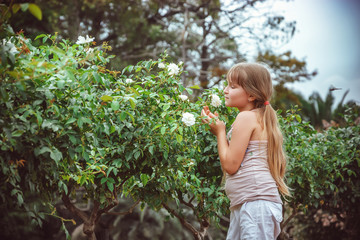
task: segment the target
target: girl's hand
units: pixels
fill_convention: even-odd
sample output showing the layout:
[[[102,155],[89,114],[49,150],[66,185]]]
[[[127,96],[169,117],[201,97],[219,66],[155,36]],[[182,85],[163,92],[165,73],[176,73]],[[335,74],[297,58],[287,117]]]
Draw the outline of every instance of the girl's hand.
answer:
[[[204,106],[201,112],[202,120],[203,123],[209,124],[211,133],[212,133],[217,136],[221,131],[225,131],[226,129],[225,124],[224,122],[219,120],[218,117],[218,113],[215,112],[215,114],[210,111],[208,106]],[[215,122],[210,120],[215,119]],[[211,121],[212,123],[209,122]]]

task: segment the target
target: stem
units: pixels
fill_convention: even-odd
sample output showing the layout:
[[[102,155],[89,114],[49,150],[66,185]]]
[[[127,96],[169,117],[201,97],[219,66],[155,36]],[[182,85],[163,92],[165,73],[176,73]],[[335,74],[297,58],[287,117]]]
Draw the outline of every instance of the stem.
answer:
[[[186,228],[193,234],[195,239],[201,239],[197,237],[199,234],[197,230],[188,222],[186,221],[184,217],[180,216],[176,211],[172,209],[167,205],[163,203],[163,207],[170,213],[174,215],[175,217],[179,219],[182,225]]]
[[[290,221],[291,220],[298,214],[297,208],[295,207],[294,206],[292,213],[286,220],[281,223],[281,229],[283,229]]]
[[[109,215],[124,215],[132,213],[135,207],[139,204],[140,200],[139,200],[131,206],[128,211],[122,212],[106,212],[108,211],[104,212]]]

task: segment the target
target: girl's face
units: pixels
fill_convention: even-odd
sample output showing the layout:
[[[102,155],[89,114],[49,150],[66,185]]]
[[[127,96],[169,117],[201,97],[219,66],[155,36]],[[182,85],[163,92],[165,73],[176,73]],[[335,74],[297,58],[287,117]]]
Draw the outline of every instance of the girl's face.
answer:
[[[228,82],[228,84],[224,90],[225,100],[225,105],[228,107],[235,107],[239,109],[240,111],[249,110],[253,109],[252,102],[249,102],[250,95],[239,85],[235,83]]]

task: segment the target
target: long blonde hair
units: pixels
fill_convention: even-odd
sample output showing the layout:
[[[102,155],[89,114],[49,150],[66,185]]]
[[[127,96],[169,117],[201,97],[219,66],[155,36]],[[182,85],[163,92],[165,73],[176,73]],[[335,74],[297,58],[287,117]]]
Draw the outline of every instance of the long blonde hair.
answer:
[[[283,148],[283,136],[280,129],[276,113],[270,104],[263,104],[267,101],[270,101],[273,89],[271,76],[266,67],[258,63],[239,63],[232,67],[227,74],[227,79],[229,83],[233,82],[238,84],[249,94],[255,98],[254,102],[255,108],[259,110],[259,118],[258,120],[263,128],[267,135],[267,150],[269,170],[277,185],[280,193],[284,196],[290,196],[289,190],[284,180],[286,168],[286,157]]]

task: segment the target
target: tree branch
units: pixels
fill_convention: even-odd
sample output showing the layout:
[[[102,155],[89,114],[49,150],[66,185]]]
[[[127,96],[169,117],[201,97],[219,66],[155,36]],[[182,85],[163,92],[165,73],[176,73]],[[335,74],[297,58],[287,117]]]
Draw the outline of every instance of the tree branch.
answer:
[[[190,223],[186,221],[184,217],[180,216],[176,211],[172,209],[167,205],[164,202],[162,205],[166,210],[177,218],[178,218],[182,225],[190,231],[192,232],[196,239],[199,235],[198,229],[197,231]]]
[[[137,201],[137,202],[132,205],[128,211],[122,212],[106,212],[108,211],[104,212],[109,215],[124,215],[132,213],[135,207],[139,204],[140,200]]]
[[[286,220],[281,223],[281,229],[283,229],[290,221],[292,219],[298,214],[297,207],[294,207],[292,213]]]
[[[67,209],[83,220],[84,222],[88,221],[89,218],[87,214],[84,212],[78,209],[75,205],[71,203],[69,196],[64,193],[63,192],[62,199]]]

